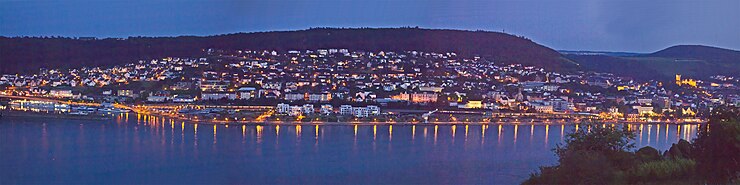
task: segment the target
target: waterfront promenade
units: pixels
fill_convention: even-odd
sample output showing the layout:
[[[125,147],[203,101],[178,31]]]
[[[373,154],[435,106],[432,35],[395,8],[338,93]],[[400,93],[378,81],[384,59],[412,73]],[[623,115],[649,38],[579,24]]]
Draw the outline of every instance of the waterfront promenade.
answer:
[[[350,119],[330,121],[320,119],[314,120],[290,119],[281,119],[274,116],[274,107],[268,106],[245,106],[221,105],[175,104],[151,104],[135,105],[119,104],[115,103],[114,108],[131,110],[137,114],[142,115],[146,119],[152,117],[156,119],[169,119],[174,121],[207,124],[262,124],[266,125],[297,124],[345,125],[349,124],[362,125],[376,125],[380,124],[407,125],[425,124],[436,125],[458,125],[513,124],[513,125],[524,124],[549,125],[591,123],[653,123],[693,124],[706,122],[701,119],[644,119],[632,120],[614,119],[604,119],[593,113],[532,113],[498,112],[455,110],[441,110],[435,113],[437,118],[424,121],[420,119],[411,119],[407,120],[395,119],[401,115],[411,115],[425,113],[425,110],[390,110],[386,111],[392,116],[389,120],[366,120]],[[261,113],[257,118],[248,120],[242,119],[217,118],[207,119],[179,114],[178,111],[184,109],[220,109],[252,111]],[[15,96],[9,95],[0,95],[0,98],[20,99],[51,102],[79,106],[103,106],[99,103],[67,101],[44,97]],[[6,113],[10,116],[35,116],[28,114]],[[441,120],[438,118],[448,116],[453,119]],[[63,115],[57,118],[65,118]]]

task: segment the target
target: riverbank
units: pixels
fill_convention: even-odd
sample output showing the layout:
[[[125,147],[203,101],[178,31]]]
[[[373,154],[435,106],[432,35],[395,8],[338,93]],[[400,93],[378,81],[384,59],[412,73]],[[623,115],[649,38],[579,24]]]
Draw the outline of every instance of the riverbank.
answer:
[[[100,116],[90,115],[86,116],[74,115],[61,114],[41,113],[21,111],[10,111],[6,110],[1,112],[2,117],[23,117],[46,118],[60,119],[81,120],[111,120],[112,118],[113,117]]]
[[[177,122],[193,124],[216,125],[361,125],[419,125],[564,125],[587,124],[593,123],[596,124],[672,124],[676,125],[697,124],[702,124],[706,122],[660,122],[656,121],[648,122],[639,122],[615,120],[581,120],[577,121],[571,120],[558,120],[518,119],[514,119],[519,121],[510,120],[500,121],[478,122],[470,121],[472,122],[443,122],[439,121],[431,122],[414,122],[388,121],[384,122],[364,121],[341,121],[337,122],[325,121],[242,121],[232,120],[228,121],[222,120],[210,120],[200,119],[196,120],[173,116],[149,114],[138,114],[142,117],[136,118],[146,121],[153,120],[156,122],[165,122],[165,123],[173,121]]]
[[[380,122],[352,121],[348,122],[308,121],[233,121],[211,120],[195,120],[169,116],[156,115],[138,114],[136,118],[146,121],[157,120],[155,121],[168,122],[175,121],[181,123],[211,125],[357,125],[362,126],[371,125],[563,125],[586,124],[592,123],[599,124],[672,124],[676,125],[695,124],[700,124],[707,123],[702,121],[694,122],[642,122],[620,121],[609,120],[605,121],[597,120],[584,121],[562,120],[551,121],[539,120],[513,121],[470,122]],[[105,116],[88,115],[86,116],[61,114],[42,113],[19,111],[7,111],[2,111],[2,117],[23,117],[46,118],[60,119],[81,120],[111,120],[115,117]]]
[[[386,122],[221,122],[199,121],[191,121],[192,123],[210,125],[357,125],[361,126],[384,125],[564,125],[587,124],[668,124],[679,125],[702,124],[704,122],[681,123],[669,122],[425,122],[392,122],[394,123]]]

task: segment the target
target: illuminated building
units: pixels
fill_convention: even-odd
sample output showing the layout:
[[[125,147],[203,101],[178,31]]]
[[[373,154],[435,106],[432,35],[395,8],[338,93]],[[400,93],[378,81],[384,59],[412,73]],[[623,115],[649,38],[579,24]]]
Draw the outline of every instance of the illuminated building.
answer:
[[[49,95],[51,96],[59,98],[71,98],[73,95],[72,90],[62,89],[51,89]]]
[[[697,87],[697,81],[693,79],[682,79],[680,74],[676,74],[676,79],[675,83],[680,86],[687,85],[693,87]]]

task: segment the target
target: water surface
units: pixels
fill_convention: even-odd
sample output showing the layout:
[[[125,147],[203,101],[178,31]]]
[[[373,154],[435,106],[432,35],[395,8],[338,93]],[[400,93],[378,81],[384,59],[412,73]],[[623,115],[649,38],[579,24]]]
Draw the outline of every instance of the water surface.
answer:
[[[33,183],[49,184],[54,183],[72,184],[87,183],[136,184],[142,183],[153,184],[214,184],[274,184],[297,183],[324,184],[330,183],[353,184],[409,184],[517,184],[524,180],[540,166],[555,164],[556,158],[550,149],[563,140],[564,135],[576,129],[576,125],[513,125],[509,124],[467,125],[380,125],[376,126],[296,125],[291,124],[262,126],[188,124],[168,119],[131,115],[107,121],[65,120],[3,117],[0,121],[0,184]],[[662,151],[667,149],[680,138],[691,139],[696,133],[697,125],[639,124],[629,126],[638,133],[637,146],[652,146]],[[584,124],[577,129],[588,129]]]

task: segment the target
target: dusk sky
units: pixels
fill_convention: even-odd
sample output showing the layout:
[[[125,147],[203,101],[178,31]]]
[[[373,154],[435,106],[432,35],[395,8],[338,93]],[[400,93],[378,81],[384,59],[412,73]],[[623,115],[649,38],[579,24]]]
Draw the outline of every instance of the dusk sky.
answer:
[[[155,0],[135,1],[4,1],[0,2],[0,36],[84,36],[107,37],[205,35],[245,32],[306,29],[312,27],[388,27],[417,26],[425,28],[448,28],[453,29],[501,31],[530,38],[536,42],[556,49],[569,50],[589,50],[651,52],[676,44],[702,44],[740,50],[740,0],[579,0],[508,0],[504,1],[464,0],[437,1],[419,0],[381,1],[300,1],[296,0],[256,1],[168,1]]]

